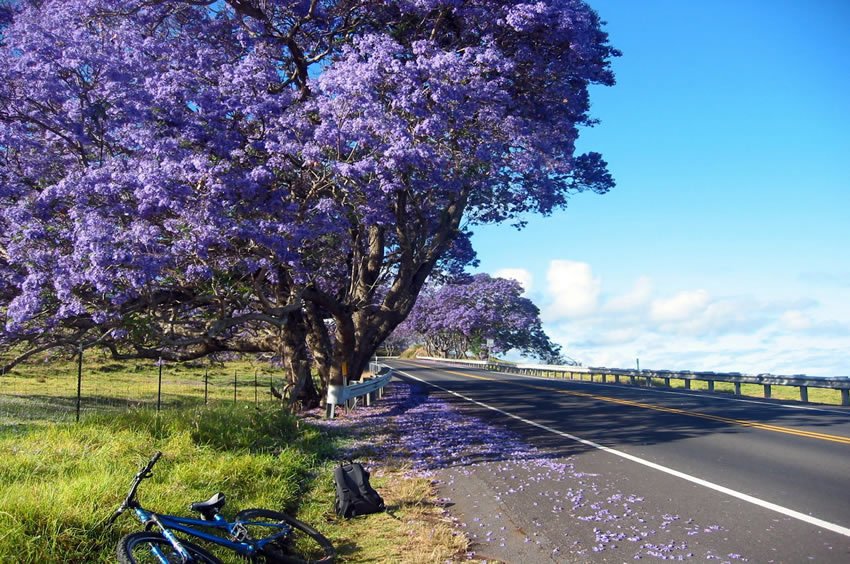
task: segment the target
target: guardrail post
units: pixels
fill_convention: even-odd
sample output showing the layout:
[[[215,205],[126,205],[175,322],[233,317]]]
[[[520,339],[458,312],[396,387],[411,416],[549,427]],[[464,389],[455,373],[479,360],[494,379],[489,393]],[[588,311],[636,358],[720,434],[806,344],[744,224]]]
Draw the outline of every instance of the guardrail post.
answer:
[[[763,385],[764,393],[764,398],[771,398],[771,385],[769,384],[765,384]]]
[[[603,373],[601,376],[601,379],[602,383],[607,383],[607,379],[606,374]]]
[[[808,403],[808,393],[807,386],[801,385],[800,387],[799,385],[800,391],[800,398],[802,402],[807,403]]]
[[[366,394],[365,395],[365,406],[370,407],[375,400],[375,393],[377,392],[370,392]],[[374,378],[374,374],[373,376],[369,379]]]
[[[740,396],[741,394],[741,383],[739,382],[735,382],[734,385],[734,394]]]
[[[636,385],[636,376],[632,375],[630,375],[630,381],[631,385]]]
[[[619,374],[615,374],[614,376],[616,385],[617,384],[620,384],[620,376]]]
[[[651,388],[652,387],[652,383],[651,376],[646,376],[645,379],[645,384],[647,388]]]
[[[664,379],[664,383],[665,387],[669,388],[670,386],[670,379],[669,377],[665,377]]]
[[[334,419],[336,404],[342,404],[344,400],[345,390],[345,386],[331,384],[328,388],[328,392],[326,408],[326,417],[329,419]]]
[[[714,391],[714,386],[715,382],[712,380],[708,380],[707,383],[709,393]]]
[[[842,389],[841,392],[842,406],[850,406],[850,390],[846,389]]]
[[[685,389],[690,390],[691,388],[691,381],[688,379],[683,379]]]

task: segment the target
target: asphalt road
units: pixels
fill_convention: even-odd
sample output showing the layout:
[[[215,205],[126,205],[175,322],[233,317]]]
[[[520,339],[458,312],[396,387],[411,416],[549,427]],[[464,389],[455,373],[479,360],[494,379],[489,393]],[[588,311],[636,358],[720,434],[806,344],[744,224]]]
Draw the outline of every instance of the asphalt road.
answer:
[[[591,489],[601,499],[617,499],[625,493],[642,500],[641,512],[666,516],[661,528],[668,534],[668,547],[677,542],[676,535],[690,542],[688,550],[668,553],[691,560],[746,560],[760,562],[850,562],[850,410],[845,408],[805,406],[788,402],[752,400],[705,393],[638,388],[622,385],[543,379],[397,360],[388,362],[403,374],[428,384],[435,394],[440,394],[492,424],[507,426],[554,459],[568,461],[576,476],[598,476]],[[474,499],[477,506],[457,508],[464,517],[478,511],[501,515],[512,524],[506,530],[525,531],[531,522],[541,530],[542,546],[554,546],[551,560],[624,561],[632,557],[607,539],[627,528],[625,521],[600,519],[598,514],[578,518],[596,524],[583,533],[575,522],[578,510],[561,514],[557,505],[541,519],[538,501],[549,499],[556,488],[537,483],[523,495],[506,496],[511,481],[487,469],[485,478],[472,471],[459,476],[453,493]],[[544,561],[540,553],[523,555],[521,547],[511,551],[495,555],[506,560]],[[561,537],[568,530],[583,549],[567,558]],[[723,534],[695,539],[695,521],[706,531],[719,529]],[[594,537],[603,539],[596,553],[588,551]],[[524,469],[513,467],[508,471],[513,479]],[[598,528],[607,520],[610,530]],[[504,465],[517,465],[506,457]],[[488,498],[488,488],[497,494]]]

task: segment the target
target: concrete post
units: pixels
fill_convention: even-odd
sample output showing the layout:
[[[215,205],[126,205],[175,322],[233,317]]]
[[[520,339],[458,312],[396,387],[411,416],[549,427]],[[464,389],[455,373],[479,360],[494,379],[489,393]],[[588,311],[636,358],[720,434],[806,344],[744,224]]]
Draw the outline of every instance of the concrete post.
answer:
[[[332,384],[328,388],[326,412],[326,417],[329,419],[333,419],[335,412],[335,406],[344,404],[344,396],[345,386]]]

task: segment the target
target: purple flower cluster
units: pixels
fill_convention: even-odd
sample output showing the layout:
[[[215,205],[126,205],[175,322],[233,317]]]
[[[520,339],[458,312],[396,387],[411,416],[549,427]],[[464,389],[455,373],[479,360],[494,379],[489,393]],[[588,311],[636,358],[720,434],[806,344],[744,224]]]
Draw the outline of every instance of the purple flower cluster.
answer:
[[[487,339],[492,339],[494,345],[489,352],[498,353],[515,349],[526,355],[533,355],[548,362],[557,363],[560,347],[552,342],[543,330],[537,306],[530,300],[522,296],[523,288],[516,280],[497,278],[481,273],[460,281],[425,290],[420,295],[415,306],[406,320],[396,330],[402,335],[416,334],[423,338],[430,353],[445,356],[453,355],[463,357],[472,347],[478,353]]]
[[[313,359],[326,359],[322,375],[347,363],[356,372],[407,314],[431,271],[458,273],[475,258],[465,225],[509,221],[528,213],[546,213],[565,206],[569,196],[584,189],[604,194],[614,183],[598,154],[576,155],[579,128],[592,125],[588,88],[594,84],[613,85],[610,59],[615,56],[597,14],[580,0],[400,0],[297,2],[94,0],[0,2],[0,319],[0,341],[32,339],[66,329],[71,342],[90,330],[94,340],[135,351],[170,344],[199,356],[220,350],[276,351],[262,335],[271,327],[298,352],[312,349]],[[329,325],[306,320],[310,317],[335,321]]]

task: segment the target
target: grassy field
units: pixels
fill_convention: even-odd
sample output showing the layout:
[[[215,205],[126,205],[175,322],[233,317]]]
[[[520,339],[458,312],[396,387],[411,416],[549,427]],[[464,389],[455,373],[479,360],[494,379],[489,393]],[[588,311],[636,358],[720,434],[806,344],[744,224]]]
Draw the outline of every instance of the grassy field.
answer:
[[[841,405],[841,395],[840,390],[808,387],[808,402],[833,405]],[[771,399],[790,400],[800,401],[799,388],[794,386],[782,386],[774,385],[771,389]],[[758,384],[741,384],[741,396],[764,397],[763,385]],[[734,383],[716,382],[714,392],[732,394],[734,393]],[[708,391],[708,382],[693,380],[690,389],[698,391]],[[601,381],[599,375],[576,373],[576,379],[587,381]],[[685,389],[685,380],[670,378],[670,389]],[[663,388],[665,383],[663,378],[652,378],[653,387]],[[625,385],[630,385],[628,376],[623,376],[620,381]],[[613,383],[615,378],[608,376],[606,382]]]
[[[103,524],[123,499],[134,473],[157,450],[164,451],[153,478],[143,483],[139,497],[147,508],[186,516],[189,502],[203,500],[219,490],[227,494],[226,517],[243,508],[262,507],[290,512],[327,535],[340,552],[340,562],[430,562],[450,560],[465,553],[467,541],[445,521],[430,480],[411,477],[404,461],[384,461],[373,473],[373,484],[383,495],[391,511],[350,520],[338,519],[333,512],[334,487],[331,473],[341,447],[348,449],[355,439],[349,430],[319,428],[285,413],[278,403],[255,392],[253,374],[269,367],[247,360],[220,366],[165,366],[162,410],[158,415],[155,409],[158,369],[150,364],[114,363],[105,359],[88,358],[83,379],[85,404],[80,423],[75,423],[76,365],[70,358],[25,364],[0,382],[0,562],[114,562],[115,545],[122,535],[141,528],[132,515],[125,513],[111,529]],[[209,405],[204,406],[203,373],[224,375],[220,388],[209,392]],[[237,403],[233,401],[233,373],[244,374],[244,386],[237,380]],[[212,550],[227,562],[242,562],[221,551]],[[370,438],[357,436],[357,443],[370,444]]]
[[[162,366],[162,375],[160,381],[160,367],[153,361],[116,362],[95,351],[86,351],[80,383],[80,409],[83,416],[88,413],[143,408],[179,408],[201,405],[248,403],[257,405],[277,402],[269,391],[272,384],[280,390],[283,382],[281,370],[268,363],[247,358],[223,363],[167,363]],[[0,423],[72,420],[76,418],[78,375],[77,360],[66,356],[46,356],[20,365],[0,378]]]

